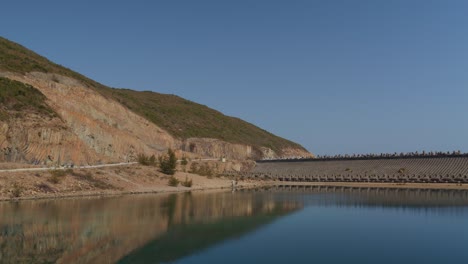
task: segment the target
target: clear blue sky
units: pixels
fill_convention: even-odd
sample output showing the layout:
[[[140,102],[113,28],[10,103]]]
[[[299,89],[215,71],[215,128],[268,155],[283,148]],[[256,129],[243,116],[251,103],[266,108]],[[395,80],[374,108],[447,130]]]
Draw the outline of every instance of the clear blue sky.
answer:
[[[247,0],[225,1],[221,0],[109,1],[38,1],[2,0],[0,35],[20,43],[58,63],[73,69],[109,86],[175,94],[209,106],[229,115],[240,117],[274,133],[298,142],[315,154],[354,153],[435,150],[468,150],[468,1],[460,0],[343,0],[303,1]]]

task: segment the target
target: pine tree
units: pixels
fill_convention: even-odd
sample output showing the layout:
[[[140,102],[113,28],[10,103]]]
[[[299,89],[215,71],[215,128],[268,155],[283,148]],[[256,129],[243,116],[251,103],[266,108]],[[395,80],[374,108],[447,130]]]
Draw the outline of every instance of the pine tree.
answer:
[[[174,175],[176,171],[177,161],[176,155],[172,149],[168,149],[168,151],[166,155],[162,156],[159,157],[159,166],[162,173],[170,175]]]

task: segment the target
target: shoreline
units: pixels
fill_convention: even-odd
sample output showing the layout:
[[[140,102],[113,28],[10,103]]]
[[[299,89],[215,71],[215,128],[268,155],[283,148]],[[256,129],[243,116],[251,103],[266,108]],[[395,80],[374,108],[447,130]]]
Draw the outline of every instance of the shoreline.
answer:
[[[80,198],[103,197],[115,197],[127,195],[164,194],[170,194],[192,192],[224,191],[232,190],[232,186],[219,186],[215,187],[202,187],[190,188],[182,187],[186,189],[182,189],[179,187],[171,187],[175,189],[159,188],[151,189],[147,190],[133,191],[101,191],[82,193],[62,193],[51,195],[42,195],[32,196],[14,197],[15,198],[7,197],[0,197],[0,202],[10,202],[25,201],[44,200],[67,199]],[[252,189],[261,187],[272,186],[272,184],[261,184],[259,185],[254,183],[252,184],[244,184],[236,186],[236,190]]]
[[[182,193],[196,191],[221,190],[232,190],[232,180],[224,177],[208,177],[179,171],[173,176],[162,174],[155,167],[130,164],[128,166],[114,167],[82,168],[63,170],[59,172],[52,170],[37,172],[19,171],[0,173],[0,202],[5,201],[38,200],[50,199],[118,196],[136,194]],[[247,179],[238,182],[236,189],[255,188],[270,185],[264,181],[260,181]],[[169,186],[171,176],[175,178],[180,182],[175,186]],[[190,183],[190,187],[183,186],[188,180]]]
[[[382,189],[380,188],[399,189],[413,189],[436,190],[457,190],[468,191],[468,184],[460,185],[449,184],[429,183],[424,184],[418,183],[397,184],[395,183],[362,183],[356,182],[352,183],[346,182],[290,182],[268,181],[239,181],[236,190],[252,189],[279,186],[293,186],[332,187]],[[221,191],[233,190],[231,185],[220,185],[219,186],[175,187],[161,186],[144,190],[103,191],[99,190],[80,193],[61,193],[41,195],[17,197],[13,198],[9,197],[0,197],[0,202],[13,202],[24,201],[66,199],[81,198],[104,197],[114,197],[128,195],[161,194],[181,193],[192,192]]]

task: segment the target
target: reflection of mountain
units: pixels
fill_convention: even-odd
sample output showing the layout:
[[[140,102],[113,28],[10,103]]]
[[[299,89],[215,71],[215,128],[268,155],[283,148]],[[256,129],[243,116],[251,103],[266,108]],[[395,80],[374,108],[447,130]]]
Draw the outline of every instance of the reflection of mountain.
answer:
[[[113,263],[125,256],[131,257],[160,242],[164,247],[164,259],[172,259],[217,242],[252,230],[288,212],[298,209],[298,204],[286,202],[278,203],[274,201],[272,196],[258,195],[248,193],[187,193],[183,194],[135,196],[126,196],[115,198],[89,198],[49,201],[27,201],[16,203],[0,203],[0,263]],[[178,247],[180,241],[185,242]],[[188,239],[193,239],[192,244]]]
[[[158,238],[139,249],[131,253],[117,263],[153,263],[170,262],[192,254],[206,248],[214,245],[227,239],[238,237],[254,230],[276,219],[286,212],[281,211],[245,217],[237,217],[225,219],[211,223],[201,223],[177,226],[171,229],[161,237]]]

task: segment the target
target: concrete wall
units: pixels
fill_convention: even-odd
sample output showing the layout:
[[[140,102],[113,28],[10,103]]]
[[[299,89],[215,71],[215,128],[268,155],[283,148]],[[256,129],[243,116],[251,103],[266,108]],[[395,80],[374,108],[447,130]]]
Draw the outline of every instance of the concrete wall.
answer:
[[[283,181],[338,182],[390,182],[451,183],[468,183],[468,157],[462,156],[457,156],[449,157],[424,157],[381,159],[345,160],[316,160],[300,161],[296,160],[292,161],[270,162],[266,161],[258,162],[255,168],[243,176],[248,177],[273,179]]]

